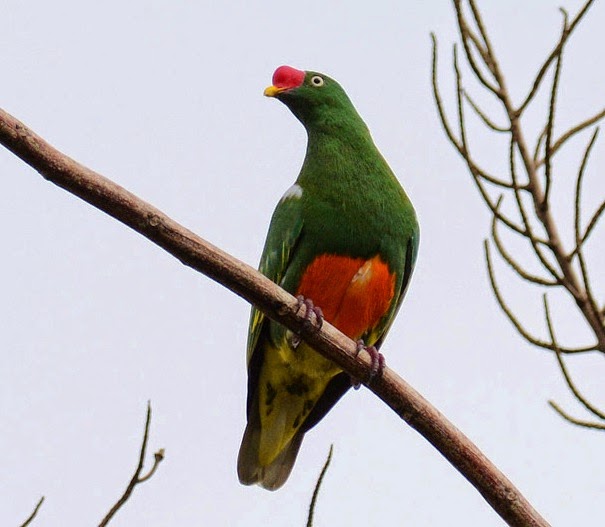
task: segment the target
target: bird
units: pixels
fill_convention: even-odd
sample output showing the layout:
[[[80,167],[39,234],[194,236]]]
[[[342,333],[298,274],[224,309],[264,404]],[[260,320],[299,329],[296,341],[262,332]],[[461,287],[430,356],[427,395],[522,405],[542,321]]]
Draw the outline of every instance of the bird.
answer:
[[[414,207],[398,180],[375,145],[367,127],[342,87],[327,75],[283,65],[276,69],[264,95],[281,101],[303,125],[307,133],[306,154],[296,182],[286,191],[274,210],[259,266],[259,271],[299,299],[299,305],[307,310],[306,318],[313,321],[313,311],[319,326],[325,320],[372,352],[379,349],[402,303],[417,259],[419,240],[419,225]],[[305,434],[320,421],[352,385],[352,379],[335,364],[321,355],[292,332],[269,318],[253,306],[250,317],[247,346],[247,423],[238,455],[237,470],[240,482],[245,485],[257,484],[268,490],[276,490],[284,484],[290,474]]]

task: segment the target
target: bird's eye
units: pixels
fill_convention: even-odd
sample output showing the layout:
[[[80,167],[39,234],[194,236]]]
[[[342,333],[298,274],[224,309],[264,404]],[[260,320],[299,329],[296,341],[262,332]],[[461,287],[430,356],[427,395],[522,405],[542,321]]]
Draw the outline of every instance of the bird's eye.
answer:
[[[316,75],[311,78],[311,83],[316,87],[320,87],[324,85],[324,79],[320,76]]]

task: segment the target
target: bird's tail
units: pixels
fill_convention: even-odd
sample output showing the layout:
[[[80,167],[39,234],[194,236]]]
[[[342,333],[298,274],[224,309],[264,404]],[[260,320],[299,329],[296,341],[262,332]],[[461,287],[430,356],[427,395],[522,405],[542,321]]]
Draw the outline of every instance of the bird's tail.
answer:
[[[290,440],[269,463],[263,465],[260,460],[261,440],[261,426],[257,408],[252,408],[239,451],[237,467],[240,483],[247,485],[258,484],[268,490],[276,490],[284,484],[288,477],[294,464],[305,432],[298,430]]]

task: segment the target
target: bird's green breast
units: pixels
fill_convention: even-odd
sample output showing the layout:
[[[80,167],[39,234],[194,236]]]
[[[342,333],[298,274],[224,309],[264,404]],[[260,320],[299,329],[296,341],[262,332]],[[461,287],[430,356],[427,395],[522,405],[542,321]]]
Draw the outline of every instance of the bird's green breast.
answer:
[[[404,191],[374,144],[365,126],[358,134],[335,135],[310,132],[307,154],[297,182],[302,189],[301,201],[304,226],[294,257],[296,268],[302,272],[320,254],[335,254],[368,259],[379,254],[393,272],[402,273],[405,260],[405,252],[410,238],[417,236],[418,227],[414,210]],[[288,277],[297,283],[301,275]]]

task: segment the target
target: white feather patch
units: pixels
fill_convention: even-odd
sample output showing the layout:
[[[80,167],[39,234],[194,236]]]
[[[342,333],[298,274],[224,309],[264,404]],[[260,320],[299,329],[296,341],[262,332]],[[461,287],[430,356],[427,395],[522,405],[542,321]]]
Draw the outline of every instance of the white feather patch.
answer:
[[[301,198],[303,194],[303,190],[301,186],[297,184],[294,184],[285,192],[280,201],[283,202],[289,199],[299,199]]]

